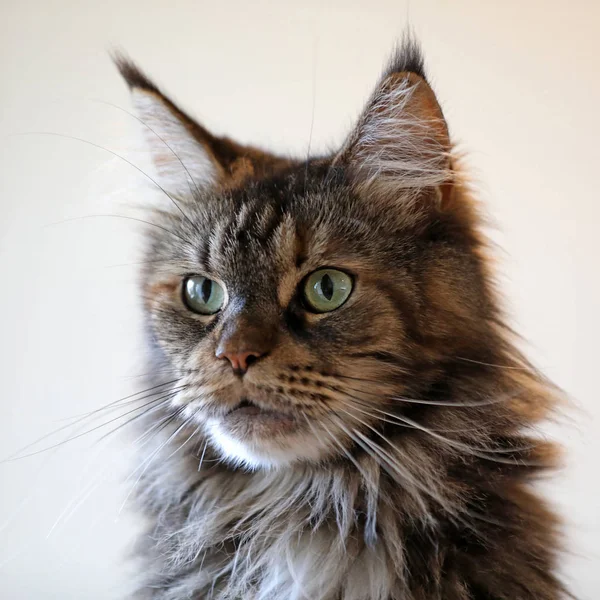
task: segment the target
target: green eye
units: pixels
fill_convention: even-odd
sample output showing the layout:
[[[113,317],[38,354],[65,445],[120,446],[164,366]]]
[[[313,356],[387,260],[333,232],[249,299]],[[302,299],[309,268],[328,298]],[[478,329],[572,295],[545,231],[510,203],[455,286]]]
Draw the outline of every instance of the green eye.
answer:
[[[205,315],[210,315],[219,311],[222,307],[224,303],[224,291],[221,285],[215,281],[203,276],[193,276],[186,279],[183,286],[183,295],[185,303],[190,310],[197,313]]]
[[[348,298],[352,290],[353,285],[352,278],[347,274],[341,271],[333,269],[320,269],[308,276],[304,285],[304,299],[309,308],[315,312],[320,313],[332,311],[340,307]]]

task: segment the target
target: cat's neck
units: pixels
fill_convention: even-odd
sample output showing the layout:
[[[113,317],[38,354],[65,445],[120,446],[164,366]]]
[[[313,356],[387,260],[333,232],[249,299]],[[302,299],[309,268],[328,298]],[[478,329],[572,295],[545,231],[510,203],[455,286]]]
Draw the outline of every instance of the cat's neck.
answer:
[[[292,598],[299,597],[316,598],[388,599],[409,584],[406,563],[414,549],[406,540],[421,539],[419,547],[440,543],[442,533],[447,527],[442,521],[460,513],[452,498],[440,495],[445,488],[439,480],[432,489],[425,476],[416,489],[412,481],[402,485],[399,478],[402,471],[408,476],[411,472],[406,465],[385,469],[372,457],[358,454],[352,467],[342,462],[318,466],[296,466],[274,470],[247,471],[226,467],[207,449],[200,469],[197,451],[160,461],[148,475],[145,489],[140,490],[140,497],[153,517],[151,536],[154,545],[148,554],[151,561],[160,561],[163,576],[185,579],[192,571],[195,591],[207,594],[213,587],[233,598]]]

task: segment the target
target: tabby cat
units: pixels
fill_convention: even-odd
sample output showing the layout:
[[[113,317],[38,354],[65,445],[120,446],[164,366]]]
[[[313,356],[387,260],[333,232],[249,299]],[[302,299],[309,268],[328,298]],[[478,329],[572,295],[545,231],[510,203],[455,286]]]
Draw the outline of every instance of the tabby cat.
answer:
[[[146,250],[140,281],[149,351],[149,397],[142,418],[143,453],[136,496],[149,528],[138,544],[143,576],[134,597],[149,600],[555,600],[569,596],[557,577],[558,520],[529,484],[556,462],[556,448],[536,437],[534,426],[556,406],[556,391],[519,355],[495,296],[479,213],[461,172],[441,108],[425,76],[422,55],[415,41],[407,38],[396,51],[356,125],[341,148],[330,155],[294,160],[213,135],[176,105],[126,57],[115,59],[130,90],[166,203],[149,211]]]

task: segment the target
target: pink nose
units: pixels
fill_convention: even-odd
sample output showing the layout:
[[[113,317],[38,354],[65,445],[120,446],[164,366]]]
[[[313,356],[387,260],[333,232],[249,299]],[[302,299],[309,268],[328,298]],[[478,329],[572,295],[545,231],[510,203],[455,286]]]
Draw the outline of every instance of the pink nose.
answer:
[[[217,358],[227,358],[236,374],[245,374],[249,366],[263,355],[259,352],[251,351],[243,351],[241,352],[225,352],[217,354]]]

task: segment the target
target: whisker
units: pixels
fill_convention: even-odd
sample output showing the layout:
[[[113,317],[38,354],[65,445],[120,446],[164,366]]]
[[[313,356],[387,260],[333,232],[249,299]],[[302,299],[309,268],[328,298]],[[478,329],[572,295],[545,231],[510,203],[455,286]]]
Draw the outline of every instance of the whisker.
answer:
[[[95,214],[93,215],[86,215],[65,219],[51,223],[52,226],[74,221],[96,218],[117,218],[139,222],[159,229],[179,239],[188,245],[191,241],[179,235],[167,228],[155,223],[131,216],[111,214]]]
[[[361,465],[358,462],[336,437],[326,426],[321,420],[320,424],[324,429],[331,439],[340,449],[346,456],[355,466],[366,482],[373,486],[374,484],[371,479],[363,469]],[[318,439],[319,437],[315,429],[310,421],[306,415],[303,415],[306,421],[316,438]]]
[[[381,384],[382,382],[381,380],[350,376],[344,375],[337,373],[333,373],[328,376],[337,379],[343,379],[352,381],[356,381],[364,383],[375,384]]]
[[[122,402],[143,394],[147,393],[175,382],[175,380],[169,382],[163,383],[129,395],[114,401],[102,407],[82,415],[74,415],[75,420],[52,431],[31,442],[15,452],[4,460],[0,461],[0,464],[10,461],[17,458],[23,452],[45,440],[85,420],[90,417],[114,406]],[[140,401],[162,392],[158,391],[136,399],[133,401]],[[19,458],[24,458],[33,454],[22,456]],[[57,446],[51,446],[50,449]],[[62,443],[69,441],[70,440],[66,440]]]
[[[37,455],[52,449],[56,448],[80,438],[106,426],[130,414],[147,406],[149,406],[157,402],[159,400],[155,399],[139,407],[133,409],[106,422],[60,442],[39,450],[27,454],[15,456],[11,458],[0,461],[0,464],[17,461]]]
[[[136,120],[151,132],[155,137],[159,139],[178,161],[189,177],[188,186],[191,193],[192,191],[189,182],[193,183],[198,197],[201,195],[199,188],[196,182],[188,169],[180,157],[164,138],[159,135],[154,129],[138,116],[124,108],[111,102],[100,100],[93,100],[96,102],[118,109],[132,118]]]
[[[151,465],[154,459],[162,450],[189,422],[190,418],[184,420],[178,428],[161,444],[149,456],[138,468],[133,471],[126,481],[128,481],[141,469],[142,469],[139,475],[131,487],[120,508],[118,514],[120,514],[126,505],[131,495],[144,474]],[[159,430],[153,435],[155,435],[167,425],[179,416],[188,407],[184,406],[171,415],[171,419]]]
[[[149,404],[154,404],[141,413],[132,417],[125,422],[119,425],[99,438],[98,442],[99,442],[112,435],[118,431],[138,420],[147,416],[159,410],[169,403],[169,401],[177,395],[178,391],[176,392],[171,392]]]
[[[476,407],[492,405],[511,400],[519,396],[523,392],[516,392],[512,394],[504,394],[499,397],[486,400],[461,402],[437,400],[430,400],[404,397],[399,396],[388,398],[400,402],[447,407]],[[382,384],[381,380],[370,379],[358,377],[347,376],[336,373],[330,376],[336,378],[345,379],[372,384]],[[361,393],[366,393],[366,390],[354,388],[346,388]],[[504,367],[511,368],[520,369],[520,367]],[[502,366],[489,364],[489,366]]]
[[[490,519],[486,516],[465,507],[461,507],[457,506],[456,509],[468,516],[483,522],[506,527],[505,523]],[[369,429],[384,440],[394,449],[399,450],[394,444],[381,433],[361,419],[342,409],[346,414]],[[473,524],[466,521],[454,510],[450,510],[448,503],[441,503],[445,510],[449,511],[454,519],[456,519],[465,526],[476,533],[480,532]],[[365,443],[370,443],[380,448],[383,453],[384,451],[374,442],[363,436],[358,431],[354,430],[356,434],[361,436]],[[505,461],[509,464],[516,464],[511,461]],[[441,502],[437,496],[433,498]],[[493,460],[489,457],[483,457],[489,460]],[[430,493],[425,487],[425,493]],[[409,460],[406,456],[404,460]],[[497,462],[505,462],[500,460]],[[352,408],[356,408],[354,405]],[[419,425],[415,423],[415,426]]]
[[[441,435],[434,430],[426,427],[407,417],[401,415],[397,415],[374,407],[370,407],[374,411],[384,415],[402,426],[422,431],[430,435],[448,445],[457,449],[461,449],[470,454],[488,460],[509,464],[515,464],[519,459],[515,458],[514,460],[503,459],[491,455],[500,454],[510,454],[518,452],[522,452],[534,449],[534,445],[521,446],[509,449],[498,449],[486,447],[482,448],[477,448],[456,440],[451,439]],[[357,410],[377,419],[376,415],[363,411],[353,406]]]
[[[185,368],[187,369],[169,367],[169,366],[163,364],[150,371],[139,373],[135,375],[128,376],[128,378],[134,378],[134,379],[146,377],[150,377],[158,375],[177,375],[179,379],[183,375],[188,375],[200,373],[201,369],[197,368]]]
[[[412,475],[401,467],[394,458],[377,444],[364,436],[354,429],[350,431],[344,426],[340,419],[335,419],[337,426],[341,428],[346,434],[351,439],[369,455],[375,458],[373,451],[379,458],[378,463],[395,479],[398,475],[403,483],[408,482],[415,488],[436,499],[436,496],[429,490],[423,487]],[[424,512],[428,512],[427,507],[420,495],[416,495],[409,487],[405,485],[405,489],[410,493],[421,506]],[[444,503],[437,499],[443,507]]]
[[[403,397],[405,396],[390,396],[385,399],[392,400],[400,402],[424,405],[429,405],[433,406],[465,408],[487,406],[509,401],[519,397],[523,391],[517,391],[513,393],[507,393],[495,398],[485,400],[461,402],[437,400],[431,400]],[[372,397],[380,398],[382,394],[373,394],[365,390],[346,386],[346,389],[360,393],[367,394]],[[369,383],[381,383],[381,381],[357,378],[348,378]]]
[[[372,405],[367,403],[368,398],[382,400],[378,395],[366,394],[367,398],[362,398],[349,393],[345,390],[355,388],[348,388],[344,389],[336,388],[333,391],[340,393],[345,397],[354,401],[352,406],[354,406],[355,402],[368,409],[373,408]],[[443,429],[437,429],[434,431],[458,433],[468,431],[464,429],[449,429],[445,428]],[[383,420],[370,412],[360,411],[369,416]],[[404,427],[411,429],[415,429],[415,428],[405,423]],[[356,391],[364,393],[361,389]],[[338,398],[338,400],[344,401]]]
[[[179,380],[174,378],[173,380],[165,382],[137,392],[128,395],[124,397],[109,403],[97,409],[95,409],[87,413],[83,413],[78,415],[73,415],[73,418],[80,418],[82,419],[86,417],[91,416],[97,413],[111,408],[118,404],[119,405],[124,405],[128,403],[122,404],[122,403],[129,400],[133,402],[141,400],[156,394],[162,393],[162,390],[149,395],[148,393],[163,387],[171,385]],[[140,399],[135,397],[141,395],[143,395]]]
[[[115,264],[111,265],[107,265],[103,268],[111,269],[115,268],[119,268],[133,266],[138,266],[150,264],[180,264],[180,261],[172,259],[156,259],[154,260],[138,261],[136,262]]]
[[[473,518],[484,522],[491,523],[505,527],[506,524],[491,520],[485,516],[477,512],[458,505],[454,506],[436,494],[432,496],[431,491],[426,488],[420,488],[427,494],[439,503],[440,506],[455,520],[462,524],[463,526],[479,535],[481,535],[476,526],[462,517],[461,513]],[[354,430],[357,435],[367,443],[379,449],[386,454],[381,447],[371,440],[363,435],[358,431]]]
[[[0,533],[10,526],[19,513],[23,510],[26,505],[30,503],[34,496],[40,491],[38,486],[36,485],[26,494],[13,511],[11,511],[5,521],[0,526]],[[49,452],[36,470],[32,479],[37,483],[41,474],[49,464],[51,459],[56,455],[58,449]],[[83,426],[79,426],[75,431],[81,430]],[[0,563],[0,570],[2,569],[2,565],[6,563]]]
[[[181,214],[192,226],[199,233],[198,227],[193,222],[185,213],[175,199],[153,178],[131,161],[119,154],[105,147],[85,139],[74,136],[52,132],[47,132],[39,131],[37,132],[25,132],[16,135],[42,135],[51,136],[78,141],[104,151],[120,159],[135,169],[145,177],[167,196]],[[184,241],[189,242],[189,240],[185,240],[181,238]]]
[[[200,430],[202,426],[200,423],[196,428],[184,442],[165,459],[166,461],[173,456],[185,447],[188,443]],[[196,415],[200,412],[201,408],[200,408],[188,418],[188,423],[192,421]]]
[[[46,539],[49,539],[58,526],[62,523],[66,524],[77,510],[98,487],[100,485],[102,476],[108,471],[110,465],[107,465],[100,473],[96,474],[90,483],[87,484],[81,492],[75,494],[74,498],[70,501],[59,515],[51,527],[46,535]]]
[[[200,472],[203,463],[207,448],[208,444],[208,439],[207,439],[204,445],[204,447],[199,461],[198,470],[196,471]]]
[[[485,362],[458,356],[451,357],[452,358],[466,362],[472,363],[495,368],[511,370],[519,370],[532,372],[532,368],[524,366],[510,365],[503,365]]]
[[[457,407],[462,408],[488,406],[501,403],[513,399],[519,395],[519,393],[511,395],[506,395],[487,400],[468,402],[453,402],[425,400],[401,397],[391,397],[388,399],[400,402],[427,405],[446,407]]]
[[[375,410],[373,406],[362,399],[353,395],[344,392],[344,395],[354,401],[352,406],[364,414],[373,418],[380,419],[386,422],[388,422],[386,418],[380,417],[371,412],[358,409],[353,405],[357,403],[364,407],[363,408]],[[452,428],[433,428],[430,430],[443,433],[465,433],[467,432],[480,431],[476,428],[468,429],[462,428],[458,429]],[[407,423],[400,423],[408,429],[417,429],[417,428]],[[385,411],[379,410],[378,412],[391,416],[396,416],[392,413],[388,413]]]
[[[426,433],[448,445],[457,449],[462,449],[462,450],[480,458],[500,463],[514,465],[520,463],[526,465],[534,466],[537,464],[530,461],[526,461],[516,457],[512,460],[490,455],[497,454],[506,454],[530,450],[535,446],[521,447],[510,449],[477,449],[458,441],[447,438],[417,423],[407,417],[388,414],[395,418],[412,425],[416,428]]]
[[[308,171],[310,159],[311,146],[313,134],[316,104],[316,83],[317,61],[318,37],[315,41],[315,45],[313,49],[314,54],[313,58],[312,87],[312,99],[311,122],[306,156],[305,167],[304,189],[304,193],[306,193],[306,189],[308,178]]]

